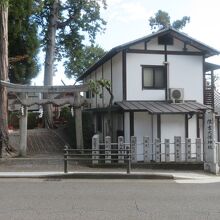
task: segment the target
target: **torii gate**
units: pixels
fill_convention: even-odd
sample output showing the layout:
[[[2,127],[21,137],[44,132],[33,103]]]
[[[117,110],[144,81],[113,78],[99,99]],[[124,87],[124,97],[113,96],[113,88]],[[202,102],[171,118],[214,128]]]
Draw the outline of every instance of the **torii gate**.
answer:
[[[80,96],[80,92],[84,92],[88,91],[88,85],[61,86],[35,86],[15,84],[3,81],[0,81],[1,85],[6,87],[8,93],[13,93],[18,94],[17,96],[18,100],[23,108],[23,113],[20,119],[20,146],[19,153],[22,157],[26,155],[27,145],[27,117],[28,107],[36,104],[39,105],[50,104],[54,104],[59,106],[69,104],[74,107],[75,111],[76,139],[77,149],[83,149],[82,120],[82,114],[81,107],[83,103]],[[28,93],[36,93],[59,94],[72,93],[75,95],[72,97],[55,99],[55,98],[44,99],[36,98],[28,98]]]

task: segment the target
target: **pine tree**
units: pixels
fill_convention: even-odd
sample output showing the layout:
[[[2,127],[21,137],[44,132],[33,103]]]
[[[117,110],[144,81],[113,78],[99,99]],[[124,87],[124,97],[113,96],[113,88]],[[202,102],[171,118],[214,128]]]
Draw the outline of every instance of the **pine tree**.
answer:
[[[38,34],[37,24],[36,24],[35,20],[37,13],[34,0],[10,0],[9,11],[8,23],[9,47],[9,78],[11,82],[16,83],[25,84],[30,83],[31,79],[35,77],[39,71],[39,66],[37,56],[40,45]]]

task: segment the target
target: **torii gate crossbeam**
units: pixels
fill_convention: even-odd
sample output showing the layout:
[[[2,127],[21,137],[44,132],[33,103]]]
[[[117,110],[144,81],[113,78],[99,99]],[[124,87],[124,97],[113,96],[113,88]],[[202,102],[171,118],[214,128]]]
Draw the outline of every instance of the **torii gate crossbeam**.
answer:
[[[76,137],[77,149],[83,149],[82,120],[82,114],[81,107],[83,103],[80,96],[80,92],[84,92],[88,91],[88,85],[84,85],[64,86],[37,86],[25,85],[15,84],[7,82],[1,80],[0,85],[6,87],[8,93],[14,93],[18,94],[20,104],[24,107],[24,113],[20,119],[20,147],[19,152],[21,156],[26,156],[27,142],[27,107],[36,104],[41,105],[51,103],[49,104],[53,104],[60,105],[69,104],[75,108],[75,117],[76,133]],[[58,94],[73,93],[74,97],[55,99],[32,99],[27,96],[28,93],[41,93]]]

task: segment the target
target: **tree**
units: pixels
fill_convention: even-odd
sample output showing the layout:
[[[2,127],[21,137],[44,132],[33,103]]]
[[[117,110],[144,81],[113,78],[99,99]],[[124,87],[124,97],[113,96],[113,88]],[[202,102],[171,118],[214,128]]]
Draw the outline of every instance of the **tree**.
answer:
[[[112,103],[113,105],[114,96],[111,90],[111,84],[110,80],[102,79],[98,80],[90,80],[89,83],[89,89],[92,93],[97,95],[100,94],[102,88],[106,89],[110,96],[109,104],[108,106],[108,110],[107,127],[108,125],[107,134],[109,136],[111,136],[112,126],[112,122],[111,117],[112,119],[111,111]]]
[[[160,10],[157,10],[159,11],[155,13],[154,17],[150,17],[149,20],[149,24],[151,28],[151,30],[162,29],[169,27],[173,27],[175,29],[179,30],[184,28],[186,24],[190,22],[190,17],[186,16],[185,16],[178,20],[174,21],[171,23],[170,17],[168,13],[164,11]]]
[[[9,77],[11,82],[15,83],[26,84],[31,82],[29,81],[38,74],[39,68],[37,56],[38,50],[40,45],[39,38],[37,32],[37,26],[35,22],[35,15],[36,11],[35,6],[35,0],[19,0],[21,1],[14,0],[10,0],[9,11],[8,23],[9,47]]]
[[[74,59],[78,59],[78,57],[81,57],[81,53],[84,45],[83,42],[87,36],[91,43],[93,43],[97,33],[103,30],[103,25],[105,25],[105,21],[100,17],[100,12],[101,6],[106,7],[106,3],[105,0],[100,1],[96,0],[80,0],[76,1],[70,0],[63,1],[57,0],[45,0],[44,3],[44,10],[43,10],[39,20],[42,27],[42,35],[46,53],[44,73],[44,85],[52,85],[52,81],[54,69],[54,65],[55,59],[59,59],[64,58],[68,60],[70,55],[74,55]],[[51,111],[49,105],[44,111],[48,120],[47,121],[48,126],[52,128],[52,116]]]
[[[8,78],[8,2],[7,0],[3,0],[0,4],[0,79],[6,81]],[[0,103],[0,156],[2,156],[2,149],[4,149],[8,150],[8,123],[7,110],[8,112],[7,103],[7,92],[6,88],[1,86]]]
[[[105,51],[100,46],[96,45],[92,45],[90,46],[83,46],[82,49],[80,49],[77,55],[77,59],[74,55],[74,51],[67,51],[71,54],[69,54],[69,58],[65,63],[65,67],[66,71],[65,72],[68,78],[69,77],[73,77],[71,76],[77,77],[81,75],[82,74],[105,54]],[[73,52],[73,54],[70,53]]]

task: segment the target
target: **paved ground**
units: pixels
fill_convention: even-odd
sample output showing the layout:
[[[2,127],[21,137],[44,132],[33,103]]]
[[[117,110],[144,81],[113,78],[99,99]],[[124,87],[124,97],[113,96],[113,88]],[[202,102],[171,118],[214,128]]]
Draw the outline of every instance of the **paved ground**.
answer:
[[[56,180],[47,179],[43,180],[27,179],[0,179],[0,219],[23,220],[27,220],[31,219],[35,220],[68,220],[72,219],[83,220],[153,220],[161,219],[166,220],[176,220],[180,219],[195,220],[220,220],[220,183],[210,184],[179,184],[173,181],[137,180]]]

